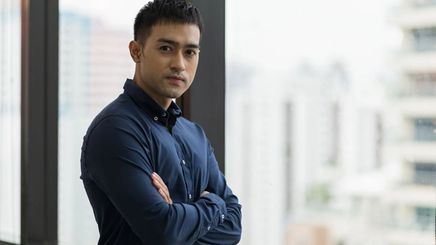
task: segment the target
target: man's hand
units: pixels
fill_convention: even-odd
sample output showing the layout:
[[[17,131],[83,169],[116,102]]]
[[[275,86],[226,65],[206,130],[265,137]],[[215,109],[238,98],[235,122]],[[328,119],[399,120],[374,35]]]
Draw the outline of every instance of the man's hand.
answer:
[[[152,180],[153,184],[165,201],[169,204],[173,204],[169,191],[166,185],[159,175],[157,173],[153,172],[152,175]]]
[[[210,193],[207,191],[203,191],[200,196],[201,197],[205,196],[206,195]]]
[[[152,180],[153,184],[165,201],[169,204],[173,204],[172,200],[170,196],[169,191],[166,185],[159,175],[157,173],[153,172],[152,175]],[[210,193],[207,191],[203,191],[200,196],[201,197],[205,196],[206,195]]]

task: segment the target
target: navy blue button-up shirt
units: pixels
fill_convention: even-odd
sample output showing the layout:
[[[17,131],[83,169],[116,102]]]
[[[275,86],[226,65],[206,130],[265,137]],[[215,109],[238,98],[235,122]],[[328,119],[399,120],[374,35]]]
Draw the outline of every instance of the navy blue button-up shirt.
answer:
[[[81,177],[94,212],[100,233],[99,245],[128,245],[145,244],[149,245],[220,244],[235,244],[239,241],[241,232],[241,207],[236,196],[232,193],[219,169],[211,146],[200,126],[182,117],[179,107],[173,102],[166,112],[129,78],[124,85],[124,93],[98,114],[91,124],[84,138],[81,160]],[[173,204],[166,203],[152,183],[151,178],[152,171],[158,173],[168,187]],[[201,198],[200,194],[205,190],[211,192]]]

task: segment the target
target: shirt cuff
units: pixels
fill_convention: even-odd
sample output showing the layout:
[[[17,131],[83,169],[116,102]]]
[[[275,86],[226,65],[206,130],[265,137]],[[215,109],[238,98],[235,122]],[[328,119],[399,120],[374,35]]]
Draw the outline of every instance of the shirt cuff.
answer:
[[[225,201],[219,196],[213,193],[209,193],[200,198],[202,199],[206,199],[206,200],[215,204],[218,206],[218,212],[216,213],[212,223],[207,225],[206,230],[208,231],[218,226],[218,225],[223,223],[227,214],[227,209]]]

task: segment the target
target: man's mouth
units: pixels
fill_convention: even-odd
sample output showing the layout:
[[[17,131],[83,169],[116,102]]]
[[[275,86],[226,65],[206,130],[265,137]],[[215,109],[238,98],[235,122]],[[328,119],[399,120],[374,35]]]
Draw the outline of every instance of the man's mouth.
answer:
[[[185,78],[181,76],[167,76],[167,80],[168,79],[173,82],[176,83],[181,83],[185,82]]]

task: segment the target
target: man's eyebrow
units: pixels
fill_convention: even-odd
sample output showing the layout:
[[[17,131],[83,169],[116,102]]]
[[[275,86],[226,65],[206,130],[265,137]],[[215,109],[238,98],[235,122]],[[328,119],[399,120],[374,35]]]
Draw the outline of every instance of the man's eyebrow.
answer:
[[[177,42],[173,40],[164,38],[161,38],[156,41],[162,43],[167,43],[174,46],[180,46],[180,43]],[[201,47],[197,44],[191,43],[184,46],[187,48],[201,49],[199,48]]]

